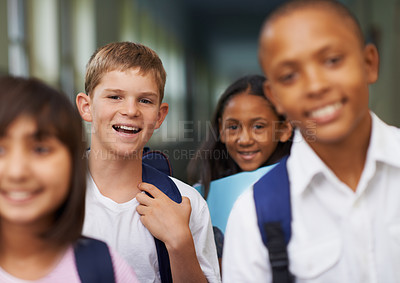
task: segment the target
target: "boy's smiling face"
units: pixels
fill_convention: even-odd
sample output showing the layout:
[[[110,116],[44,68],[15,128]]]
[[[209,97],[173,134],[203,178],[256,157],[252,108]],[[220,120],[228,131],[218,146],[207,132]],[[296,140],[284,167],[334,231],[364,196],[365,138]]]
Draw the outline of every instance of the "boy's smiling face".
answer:
[[[127,157],[139,153],[137,156],[141,156],[142,149],[151,137],[155,129],[159,128],[168,112],[168,104],[160,102],[160,94],[152,74],[151,73],[145,74],[140,73],[138,69],[130,69],[125,71],[114,70],[107,73],[103,76],[99,84],[95,87],[91,97],[80,94],[83,101],[87,99],[87,107],[79,107],[84,120],[92,123],[91,146],[91,150],[111,152],[119,156]]]
[[[378,55],[375,47],[371,45],[363,46],[360,39],[357,35],[352,21],[324,8],[308,8],[292,11],[273,20],[263,29],[260,40],[260,59],[262,67],[268,79],[265,85],[265,90],[267,94],[275,103],[279,112],[286,115],[301,131],[305,137],[317,142],[328,143],[340,142],[353,133],[361,131],[369,131],[370,120],[368,106],[368,86],[376,81],[378,70]]]

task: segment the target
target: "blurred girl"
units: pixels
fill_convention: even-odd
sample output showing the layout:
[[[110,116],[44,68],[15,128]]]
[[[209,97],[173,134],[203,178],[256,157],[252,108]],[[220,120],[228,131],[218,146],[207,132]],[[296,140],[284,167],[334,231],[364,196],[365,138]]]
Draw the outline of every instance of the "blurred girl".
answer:
[[[79,270],[87,268],[75,262],[82,262],[82,246],[88,256],[82,263],[93,262],[103,264],[105,256],[97,257],[90,256],[95,248],[90,243],[102,244],[107,248],[103,243],[89,239],[82,240],[81,233],[84,215],[84,201],[86,186],[86,174],[85,145],[82,138],[83,133],[80,116],[67,98],[59,92],[34,79],[3,77],[0,81],[0,282],[82,282],[87,282]],[[92,272],[86,270],[93,282],[103,282],[95,276],[109,276],[102,271],[111,266],[111,276],[118,282],[136,282],[136,275],[117,255],[111,252],[111,260],[113,264],[105,265]]]

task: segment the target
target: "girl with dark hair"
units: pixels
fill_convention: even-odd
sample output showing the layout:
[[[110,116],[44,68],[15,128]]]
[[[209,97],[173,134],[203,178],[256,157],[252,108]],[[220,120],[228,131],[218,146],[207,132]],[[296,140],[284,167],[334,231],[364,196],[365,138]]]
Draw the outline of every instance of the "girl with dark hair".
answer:
[[[291,145],[292,127],[285,117],[278,114],[275,108],[263,93],[263,86],[266,77],[258,75],[250,75],[238,79],[227,88],[220,98],[212,119],[212,126],[209,130],[204,141],[196,154],[196,158],[191,160],[188,167],[188,178],[191,183],[199,182],[202,186],[202,194],[207,199],[211,181],[235,174],[244,171],[252,171],[264,166],[273,164],[289,153]]]
[[[196,186],[207,200],[213,224],[214,235],[218,257],[221,264],[223,243],[225,228],[230,211],[236,198],[247,187],[237,180],[220,179],[232,175],[238,178],[237,173],[248,171],[254,171],[259,168],[274,164],[290,152],[292,132],[292,126],[284,117],[278,114],[275,108],[264,94],[263,87],[266,80],[264,76],[256,75],[241,77],[228,87],[219,99],[212,121],[212,126],[209,130],[204,141],[196,153],[195,158],[190,161],[188,168],[188,182],[200,184],[200,189]],[[223,186],[219,183],[214,195],[209,198],[211,181],[217,180],[224,181]],[[253,175],[241,176],[249,181],[258,178],[260,171]],[[224,187],[223,192],[219,189]]]
[[[80,116],[66,96],[54,89],[35,79],[16,78],[7,76],[0,78],[0,282],[41,282],[87,282],[81,278],[80,266],[75,262],[82,258],[76,254],[83,250],[76,246],[82,244],[81,231],[83,226],[86,183],[86,174],[85,145],[82,138],[83,131]],[[111,259],[114,282],[137,282],[133,270],[113,252],[109,250]],[[97,258],[89,257],[90,261],[97,262]],[[92,239],[85,239],[85,243],[92,243]]]

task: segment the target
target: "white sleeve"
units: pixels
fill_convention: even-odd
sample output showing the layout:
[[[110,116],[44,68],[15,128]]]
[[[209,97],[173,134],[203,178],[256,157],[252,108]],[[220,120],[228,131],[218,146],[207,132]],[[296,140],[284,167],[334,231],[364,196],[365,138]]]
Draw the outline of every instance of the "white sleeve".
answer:
[[[224,241],[222,268],[222,277],[223,281],[228,283],[233,282],[272,282],[272,278],[267,250],[262,241],[261,235],[258,228],[254,201],[253,196],[253,189],[245,191],[237,200],[233,207],[228,220]]]
[[[209,283],[220,283],[221,279],[219,270],[219,266],[216,248],[214,238],[209,210],[206,202],[204,199],[196,189],[174,178],[172,178],[175,183],[178,187],[182,195],[187,197],[190,199],[192,210],[189,224],[195,247],[197,258],[201,267],[201,268]]]

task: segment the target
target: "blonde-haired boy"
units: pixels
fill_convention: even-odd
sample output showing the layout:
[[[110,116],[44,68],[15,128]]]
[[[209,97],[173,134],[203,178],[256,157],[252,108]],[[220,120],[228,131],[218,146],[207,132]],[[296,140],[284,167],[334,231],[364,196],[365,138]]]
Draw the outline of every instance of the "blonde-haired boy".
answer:
[[[174,178],[170,178],[178,188],[182,196],[182,202],[178,204],[173,201],[155,186],[142,182],[142,157],[143,149],[155,130],[160,127],[168,112],[168,103],[162,103],[166,74],[160,59],[154,51],[143,45],[130,42],[116,42],[100,47],[88,61],[85,83],[86,94],[80,92],[75,101],[83,119],[91,124],[91,146],[89,154],[89,170],[84,231],[85,235],[104,240],[113,247],[131,264],[141,282],[161,282],[157,255],[154,238],[161,240],[168,250],[173,282],[220,282],[217,257],[207,205],[200,195],[191,187]]]

